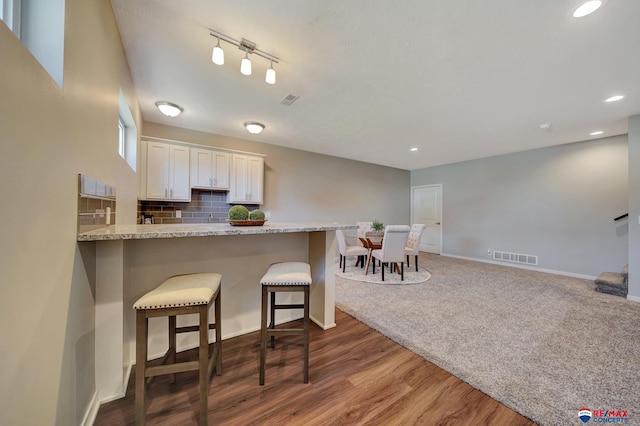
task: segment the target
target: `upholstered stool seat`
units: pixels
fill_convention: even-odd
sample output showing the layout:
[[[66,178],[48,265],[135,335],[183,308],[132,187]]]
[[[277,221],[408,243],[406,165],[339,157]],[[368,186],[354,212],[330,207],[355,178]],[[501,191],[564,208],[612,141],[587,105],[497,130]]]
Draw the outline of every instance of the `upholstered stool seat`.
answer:
[[[266,352],[267,340],[271,339],[271,348],[275,346],[275,335],[299,334],[303,335],[304,344],[303,367],[303,382],[308,384],[309,344],[309,292],[312,281],[309,263],[297,262],[284,262],[271,265],[261,280],[262,289],[261,334],[260,364],[259,379],[260,385],[264,385],[265,377]],[[303,309],[303,328],[275,328],[275,312],[279,309]],[[275,296],[277,292],[304,292],[304,304],[276,304]],[[270,313],[270,322],[267,327],[267,313],[268,309]],[[269,293],[271,297],[270,310],[268,307]]]
[[[199,389],[200,399],[199,416],[201,425],[207,425],[208,397],[208,382],[214,367],[218,376],[222,371],[221,344],[221,318],[220,309],[221,305],[220,290],[222,276],[217,273],[196,273],[170,277],[159,286],[138,299],[133,306],[136,311],[136,377],[135,402],[136,424],[141,425],[145,423],[145,402],[146,386],[153,376],[169,374],[172,384],[175,379],[175,373],[195,370],[199,371]],[[169,330],[169,347],[163,359],[162,366],[148,366],[147,358],[148,318],[168,316]],[[176,363],[176,333],[199,332],[199,340],[198,361]],[[176,327],[176,315],[199,314],[199,324],[195,326]],[[216,337],[214,347],[209,355],[209,329],[215,329]],[[215,316],[215,323],[209,325],[208,310],[214,302]]]

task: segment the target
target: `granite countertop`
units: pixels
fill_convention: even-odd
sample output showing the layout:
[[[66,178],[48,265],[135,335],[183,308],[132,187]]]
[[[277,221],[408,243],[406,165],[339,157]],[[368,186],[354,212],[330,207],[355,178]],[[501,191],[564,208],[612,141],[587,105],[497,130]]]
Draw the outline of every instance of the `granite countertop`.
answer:
[[[117,240],[138,239],[176,238],[191,237],[237,235],[248,235],[282,233],[310,232],[319,231],[357,229],[357,225],[322,222],[268,222],[261,226],[232,226],[228,224],[181,224],[159,225],[115,225],[78,234],[77,241],[86,241]]]

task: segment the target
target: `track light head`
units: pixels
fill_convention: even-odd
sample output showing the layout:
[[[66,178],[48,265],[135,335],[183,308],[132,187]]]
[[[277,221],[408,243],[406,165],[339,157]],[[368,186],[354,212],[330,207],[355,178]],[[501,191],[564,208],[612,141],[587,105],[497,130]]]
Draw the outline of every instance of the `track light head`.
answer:
[[[273,61],[271,61],[271,65],[269,69],[267,69],[265,79],[266,83],[271,84],[275,84],[276,82],[276,73],[274,68],[273,67]]]
[[[224,52],[222,48],[220,46],[220,39],[218,36],[217,41],[217,45],[213,48],[212,57],[212,62],[218,65],[223,65],[224,63]]]

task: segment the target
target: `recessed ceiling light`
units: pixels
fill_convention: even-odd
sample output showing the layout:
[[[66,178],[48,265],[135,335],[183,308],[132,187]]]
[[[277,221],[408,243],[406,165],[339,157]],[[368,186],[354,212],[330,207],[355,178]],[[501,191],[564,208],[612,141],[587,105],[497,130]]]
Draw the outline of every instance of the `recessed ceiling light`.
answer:
[[[591,136],[595,136],[605,133],[602,131],[593,131],[595,132],[591,132],[590,134]]]
[[[410,151],[414,152],[419,150],[418,149],[417,147],[413,147],[409,149],[411,150]]]
[[[622,95],[616,95],[611,97],[610,97],[604,100],[606,101],[603,101],[608,103],[611,102],[615,102],[620,100],[624,98],[624,96]]]
[[[591,0],[585,2],[573,11],[573,17],[580,18],[588,15],[594,12],[603,5],[603,0]]]
[[[551,126],[551,123],[543,123],[539,125],[539,128],[543,130],[549,130]]]
[[[155,104],[162,114],[169,117],[174,117],[178,116],[182,111],[183,113],[183,108],[176,104],[168,102],[163,101],[159,101],[155,103]]]

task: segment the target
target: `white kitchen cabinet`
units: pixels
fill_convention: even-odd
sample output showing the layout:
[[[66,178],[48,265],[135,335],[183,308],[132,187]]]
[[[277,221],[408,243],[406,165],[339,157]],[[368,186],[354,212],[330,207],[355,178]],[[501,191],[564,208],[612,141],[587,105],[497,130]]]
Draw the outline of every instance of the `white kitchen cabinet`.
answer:
[[[230,164],[230,154],[227,152],[209,149],[191,148],[190,152],[191,160],[190,169],[191,167],[191,187],[205,189],[218,189],[229,190]]]
[[[262,204],[263,200],[264,170],[264,161],[263,157],[234,153],[231,156],[231,171],[230,188],[227,201],[230,203],[255,204]]]
[[[146,155],[146,186],[146,192],[143,194],[145,199],[176,201],[190,201],[191,197],[190,176],[190,147],[181,145],[159,142],[147,141],[146,146],[147,150]]]

